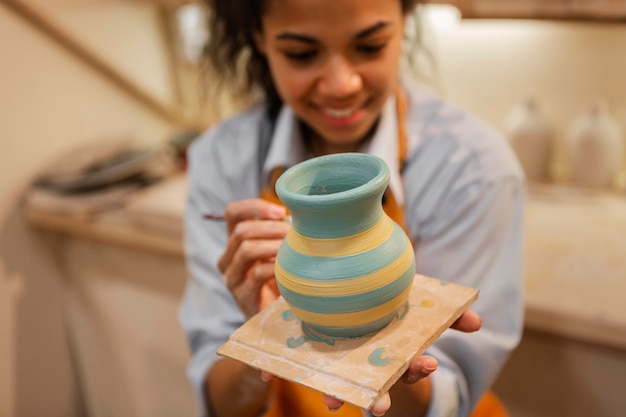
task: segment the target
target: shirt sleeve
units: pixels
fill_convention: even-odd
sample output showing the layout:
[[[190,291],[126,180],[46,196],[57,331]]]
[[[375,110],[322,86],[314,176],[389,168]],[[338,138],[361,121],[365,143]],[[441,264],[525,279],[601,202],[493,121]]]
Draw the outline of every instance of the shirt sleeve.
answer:
[[[471,307],[482,319],[481,331],[468,334],[449,329],[425,352],[439,359],[439,369],[431,375],[434,391],[427,417],[456,416],[467,416],[484,393],[489,389],[502,366],[519,341],[523,323],[523,226],[525,195],[525,187],[521,178],[514,176],[488,180],[477,176],[471,181],[462,181],[460,186],[450,186],[429,218],[420,225],[421,233],[415,250],[418,273],[480,289],[479,298]]]
[[[203,219],[204,213],[223,213],[228,201],[255,196],[257,192],[256,181],[249,181],[249,176],[258,168],[249,162],[252,155],[256,155],[255,149],[239,151],[235,154],[225,154],[223,149],[232,147],[216,146],[218,140],[225,141],[234,140],[235,135],[227,129],[222,128],[206,134],[193,143],[188,153],[188,185],[185,219],[185,232],[184,245],[188,276],[187,283],[179,310],[179,320],[184,330],[191,352],[191,359],[188,365],[187,374],[197,401],[198,415],[207,417],[210,413],[204,388],[206,375],[211,366],[220,358],[216,353],[219,347],[227,341],[229,336],[244,322],[244,318],[232,296],[224,284],[222,276],[217,267],[218,260],[226,246],[227,234],[224,222]]]
[[[446,330],[425,353],[439,360],[439,369],[430,375],[433,391],[427,417],[467,416],[492,384],[521,337],[523,326],[523,291],[524,225],[526,190],[524,174],[514,154],[501,134],[483,121],[432,93],[411,85],[408,94],[410,103],[407,119],[409,143],[409,157],[404,169],[405,209],[406,223],[415,244],[417,273],[479,289],[479,297],[471,307],[482,318],[482,329],[473,333],[465,333],[450,329]]]

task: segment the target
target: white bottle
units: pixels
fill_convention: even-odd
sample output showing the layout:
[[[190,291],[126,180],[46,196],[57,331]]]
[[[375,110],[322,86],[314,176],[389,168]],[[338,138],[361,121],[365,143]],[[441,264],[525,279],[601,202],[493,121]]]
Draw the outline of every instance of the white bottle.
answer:
[[[606,102],[601,99],[595,99],[589,106],[586,112],[573,121],[567,137],[567,153],[573,182],[579,185],[596,188],[607,188],[611,187],[622,167],[624,156],[624,138],[618,122],[610,115]]]
[[[549,180],[550,174],[550,165],[553,154],[553,133],[534,96],[528,96],[515,106],[504,119],[504,132],[519,160],[529,182],[545,182]]]

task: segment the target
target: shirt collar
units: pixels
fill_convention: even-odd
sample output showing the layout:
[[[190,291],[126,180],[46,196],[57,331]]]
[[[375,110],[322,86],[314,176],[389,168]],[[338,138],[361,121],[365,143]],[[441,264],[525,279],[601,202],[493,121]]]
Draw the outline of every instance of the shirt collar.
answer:
[[[396,98],[392,95],[383,107],[380,120],[375,133],[371,141],[364,145],[361,151],[379,157],[385,161],[389,168],[390,172],[390,183],[389,185],[398,204],[403,206],[404,200],[404,194],[398,158],[398,135]]]
[[[267,184],[269,180],[271,173],[275,168],[281,167],[288,168],[306,159],[306,152],[297,119],[293,111],[289,106],[283,105],[278,116],[268,152],[267,156],[264,161],[262,173],[263,177],[263,184]]]
[[[279,167],[290,167],[307,158],[307,154],[302,137],[298,121],[293,111],[289,106],[283,105],[277,119],[269,150],[263,166],[262,174],[264,183],[268,181],[273,169]],[[392,95],[383,107],[380,120],[371,141],[364,145],[359,151],[380,157],[386,162],[390,170],[390,187],[397,202],[402,205],[404,201],[404,196],[402,182],[399,170],[398,153],[398,133],[396,103],[396,98]]]

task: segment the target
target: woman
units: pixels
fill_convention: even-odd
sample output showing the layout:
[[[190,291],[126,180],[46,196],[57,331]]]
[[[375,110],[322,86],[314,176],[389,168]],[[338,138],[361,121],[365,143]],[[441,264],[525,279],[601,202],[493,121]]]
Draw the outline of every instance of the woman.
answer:
[[[242,62],[250,91],[262,90],[263,102],[215,127],[192,145],[189,154],[189,194],[186,217],[186,253],[190,276],[180,313],[193,354],[188,373],[199,400],[201,413],[216,416],[320,416],[331,410],[348,415],[356,410],[327,396],[308,403],[282,381],[262,374],[236,361],[216,356],[215,352],[242,323],[276,298],[272,283],[275,254],[290,225],[282,220],[286,210],[273,198],[272,181],[282,170],[312,156],[341,152],[366,152],[382,157],[393,172],[384,210],[404,227],[414,242],[417,272],[480,289],[481,295],[473,307],[475,312],[468,312],[453,326],[462,331],[446,331],[424,355],[413,360],[405,376],[369,412],[375,415],[432,416],[469,415],[487,391],[520,336],[522,324],[522,239],[525,187],[520,168],[498,133],[421,87],[400,80],[398,76],[406,18],[417,2],[409,0],[216,0],[210,3],[212,10],[210,55],[220,74],[239,76]],[[225,222],[202,220],[205,213],[224,214]]]

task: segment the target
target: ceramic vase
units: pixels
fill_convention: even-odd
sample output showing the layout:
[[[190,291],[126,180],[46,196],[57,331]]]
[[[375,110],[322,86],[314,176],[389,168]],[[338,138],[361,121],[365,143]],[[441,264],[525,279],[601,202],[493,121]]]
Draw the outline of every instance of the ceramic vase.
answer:
[[[553,144],[552,131],[534,96],[528,96],[510,111],[505,120],[504,127],[505,134],[518,158],[529,182],[545,182],[549,180],[550,165],[553,153]]]
[[[376,332],[391,322],[405,306],[415,273],[414,253],[412,245],[404,231],[382,209],[382,197],[390,180],[389,168],[381,158],[355,152],[322,156],[305,161],[288,169],[276,182],[276,193],[292,214],[292,227],[279,249],[275,265],[275,275],[279,291],[296,316],[301,320],[305,333],[312,332],[336,338],[347,338],[363,336]]]
[[[567,137],[567,151],[572,179],[576,184],[594,188],[609,188],[612,184],[622,167],[624,155],[624,141],[623,134],[618,124],[609,113],[607,104],[603,99],[593,100],[587,111],[573,122]]]

